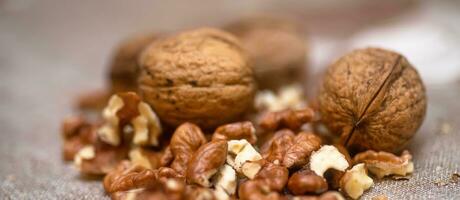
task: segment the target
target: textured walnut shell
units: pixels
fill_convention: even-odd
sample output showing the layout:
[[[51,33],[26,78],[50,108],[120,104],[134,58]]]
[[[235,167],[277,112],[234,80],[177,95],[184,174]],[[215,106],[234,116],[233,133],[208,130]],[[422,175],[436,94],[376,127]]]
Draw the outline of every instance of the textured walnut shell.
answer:
[[[373,48],[369,48],[354,51],[344,56],[329,67],[323,81],[322,88],[319,95],[320,110],[323,121],[333,133],[341,134],[342,142],[346,146],[357,151],[369,149],[396,152],[402,149],[414,135],[422,123],[426,112],[427,103],[424,85],[418,73],[410,63],[400,54],[383,49]]]
[[[111,93],[114,93],[130,91],[137,91],[137,75],[139,71],[137,61],[138,63],[138,58],[143,49],[146,47],[156,39],[158,38],[157,34],[147,34],[133,37],[125,40],[120,43],[114,52],[111,62],[109,66],[109,71],[108,75]]]
[[[258,86],[262,89],[278,89],[283,86],[294,83],[305,82],[306,70],[307,51],[305,33],[300,26],[295,20],[282,17],[266,16],[258,16],[240,20],[227,26],[226,29],[237,36],[241,41],[244,47],[248,53],[251,60],[254,64],[253,66]]]
[[[204,128],[212,128],[228,122],[237,120],[252,104],[256,87],[252,70],[238,40],[228,33],[216,29],[204,28],[181,33],[154,43],[143,52],[140,59],[141,73],[139,78],[140,90],[143,97],[155,110],[163,122],[175,126],[187,121],[195,123]]]

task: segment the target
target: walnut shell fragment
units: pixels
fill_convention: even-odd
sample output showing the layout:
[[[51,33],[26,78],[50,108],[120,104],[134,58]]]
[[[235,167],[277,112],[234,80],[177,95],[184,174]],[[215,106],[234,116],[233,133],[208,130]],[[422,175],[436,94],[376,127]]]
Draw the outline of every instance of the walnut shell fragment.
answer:
[[[319,97],[320,112],[323,121],[334,134],[341,134],[342,142],[346,147],[359,151],[370,149],[382,151],[396,152],[402,149],[414,135],[424,120],[427,104],[424,84],[416,70],[401,54],[378,48],[368,48],[354,51],[344,56],[330,66],[324,78]]]
[[[220,30],[208,28],[202,28],[181,33],[156,42],[149,46],[142,54],[140,61],[141,73],[139,77],[139,85],[142,96],[154,109],[158,114],[163,122],[175,126],[188,121],[196,124],[205,129],[212,128],[236,120],[251,107],[255,93],[255,82],[252,70],[238,40],[230,34]]]

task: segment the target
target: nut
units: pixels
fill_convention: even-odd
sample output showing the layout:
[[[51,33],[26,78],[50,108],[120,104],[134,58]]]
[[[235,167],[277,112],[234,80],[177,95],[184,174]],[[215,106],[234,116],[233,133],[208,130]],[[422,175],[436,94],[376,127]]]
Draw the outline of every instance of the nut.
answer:
[[[343,176],[345,173],[344,171],[340,171],[335,169],[329,169],[324,173],[324,177],[325,177],[329,185],[329,189],[338,190],[340,187],[340,181]],[[338,151],[344,155],[346,159],[349,164],[349,168],[348,166],[349,169],[353,163],[353,160],[352,160],[348,151],[345,147],[339,144],[335,144],[334,146],[338,149]]]
[[[240,200],[251,200],[255,199],[259,200],[281,200],[282,196],[277,192],[273,191],[271,191],[269,186],[263,181],[257,180],[249,180],[244,182],[240,185],[238,189],[238,193]]]
[[[318,150],[312,153],[311,157],[310,158],[310,169],[320,176],[323,177],[324,172],[325,172],[329,169],[335,169],[339,171],[344,171],[349,167],[349,163],[347,161],[345,157],[342,153],[340,153],[336,147],[329,145],[324,145]]]
[[[97,138],[96,131],[96,126],[91,124],[84,118],[80,116],[72,116],[64,119],[62,123],[61,130],[64,142],[63,147],[63,156],[64,160],[71,161],[69,160],[74,160],[75,155],[85,146],[94,144]]]
[[[270,147],[269,148],[264,155],[265,160],[269,162],[277,163],[281,163],[288,150],[294,143],[294,139],[295,137],[293,132],[287,129],[283,129],[279,131],[275,133],[275,134],[269,142],[271,143]]]
[[[394,175],[405,176],[413,172],[414,168],[411,155],[408,150],[403,151],[402,155],[399,157],[393,154],[386,152],[377,152],[370,150],[357,154],[354,158],[354,163],[365,163],[367,169],[373,174],[377,176],[377,178],[382,178],[389,175]]]
[[[220,200],[228,199],[233,195],[236,193],[237,182],[237,178],[235,170],[230,166],[226,164],[221,167],[216,175],[215,174],[214,181],[214,185],[215,189],[214,193],[217,199]]]
[[[94,90],[86,92],[83,93],[78,95],[76,99],[75,106],[77,108],[80,110],[87,111],[99,111],[103,109],[109,99],[111,93],[105,89],[97,89],[99,90]]]
[[[148,169],[155,169],[160,167],[160,160],[162,156],[162,153],[153,151],[146,149],[138,147],[134,147],[136,148],[131,149],[129,153],[129,160],[135,165],[139,165],[144,167]]]
[[[209,181],[210,178],[217,173],[221,166],[223,166],[225,163],[227,155],[227,141],[223,140],[215,140],[201,146],[193,155],[189,162],[186,175],[187,179],[190,183],[195,183],[200,185],[204,187],[209,187],[212,185]]]
[[[288,168],[297,167],[301,167],[307,164],[309,160],[308,160],[312,152],[319,149],[321,145],[321,138],[312,133],[308,132],[302,132],[295,136],[293,143],[287,150],[283,158],[282,164]]]
[[[288,148],[292,145],[295,135],[291,130],[287,129],[282,129],[278,131],[269,139],[263,144],[261,148],[261,152],[264,156],[265,159],[270,162],[275,162],[273,161],[277,160],[281,162],[284,155]]]
[[[171,141],[169,147],[171,151],[174,158],[171,164],[171,168],[175,170],[180,174],[186,175],[185,174],[187,168],[187,165],[192,156],[194,152],[200,148],[200,146],[206,143],[206,139],[203,133],[199,127],[194,124],[190,123],[184,123],[177,128],[171,138]]]
[[[160,159],[160,166],[169,166],[174,159],[174,156],[171,150],[170,146],[167,146],[164,150],[164,151]]]
[[[116,169],[107,174],[107,175],[104,179],[104,188],[108,193],[112,193],[120,191],[126,191],[139,188],[151,187],[157,183],[157,179],[158,175],[157,171],[147,169],[139,165],[133,165],[129,162],[121,162]]]
[[[176,179],[169,179],[163,184],[158,184],[152,188],[147,188],[131,189],[133,190],[115,192],[111,194],[111,198],[115,200],[141,200],[162,199],[179,200],[184,199],[185,185],[184,181],[179,181]]]
[[[118,165],[116,169],[107,174],[104,178],[104,188],[108,193],[112,193],[122,191],[127,191],[135,189],[144,188],[160,188],[169,191],[180,190],[182,184],[180,183],[185,181],[182,176],[170,168],[161,168],[153,170],[144,167],[139,165],[135,165],[128,161],[123,161]]]
[[[345,200],[345,199],[339,192],[333,191],[329,191],[319,196],[297,196],[292,199],[294,200]]]
[[[238,40],[230,34],[220,30],[208,28],[202,28],[181,33],[164,39],[154,43],[144,50],[140,59],[141,73],[139,79],[140,90],[143,97],[154,109],[165,123],[175,126],[188,121],[197,124],[201,127],[206,129],[215,127],[237,119],[252,106],[254,96],[256,88],[252,70]]]
[[[98,140],[94,145],[88,146],[80,150],[75,157],[74,162],[76,166],[80,171],[81,173],[91,175],[102,175],[106,174],[116,168],[119,162],[129,157],[128,156],[128,148],[124,146],[115,147],[104,143]]]
[[[262,156],[256,151],[252,145],[248,143],[246,139],[240,140],[232,140],[228,141],[228,150],[227,163],[233,167],[236,171],[242,173],[249,178],[253,179],[257,173],[262,167],[260,163],[256,162],[262,159]]]
[[[115,93],[133,91],[137,91],[137,86],[138,66],[137,62],[140,54],[149,44],[158,39],[158,34],[148,34],[144,35],[139,35],[128,38],[121,42],[115,50],[109,67],[109,76],[110,92]]]
[[[214,200],[216,199],[211,189],[204,187],[203,187],[196,185],[187,185],[186,188],[185,196],[185,200]]]
[[[340,186],[341,190],[342,191],[347,195],[354,199],[358,199],[363,193],[366,190],[370,188],[373,184],[373,180],[367,175],[367,171],[365,165],[361,163],[354,166],[350,169],[346,171],[340,182]]]
[[[261,119],[259,121],[259,126],[265,130],[270,131],[277,130],[282,128],[286,128],[290,129],[294,131],[300,129],[303,124],[309,122],[313,119],[314,113],[312,109],[308,108],[296,110],[289,109],[281,111],[273,112],[268,112],[262,115]]]
[[[255,178],[255,180],[261,181],[268,185],[271,191],[276,191],[281,192],[288,181],[289,172],[287,168],[286,167],[270,163],[267,163],[257,174]]]
[[[412,65],[400,54],[387,50],[375,48],[368,48],[354,51],[341,58],[329,67],[323,82],[319,97],[320,111],[323,121],[333,133],[342,134],[342,143],[347,147],[357,151],[371,149],[381,151],[396,152],[402,149],[414,135],[422,123],[425,116],[427,104],[425,88],[419,75]]]
[[[289,191],[290,191],[295,195],[302,195],[307,193],[311,193],[320,194],[328,190],[328,185],[326,181],[323,177],[319,176],[314,172],[310,170],[301,170],[296,172],[289,178],[288,187]]]
[[[75,154],[74,162],[77,166],[81,166],[84,159],[85,160],[89,160],[94,158],[95,157],[95,153],[94,146],[90,145],[89,145],[80,149],[76,155]]]
[[[223,125],[217,128],[214,133],[212,137],[212,140],[216,140],[220,139],[227,140],[236,140],[245,139],[251,144],[255,144],[257,140],[257,138],[255,134],[256,131],[254,126],[253,125],[250,121],[246,121],[244,122],[239,122]]]
[[[302,88],[298,85],[290,85],[281,88],[277,95],[269,90],[264,90],[257,93],[255,99],[255,108],[261,111],[266,111],[273,112],[280,111],[288,109],[301,109],[306,107],[306,101],[303,95]]]
[[[259,87],[263,89],[277,89],[281,86],[298,82],[302,82],[305,80],[306,58],[307,54],[305,34],[299,23],[292,19],[283,17],[263,16],[257,16],[241,20],[227,26],[226,29],[237,36],[242,42],[243,46],[248,53],[250,58],[254,63],[254,69]]]
[[[117,146],[121,144],[125,127],[132,126],[134,130],[133,144],[145,146],[158,146],[159,144],[158,138],[162,131],[158,118],[149,105],[141,101],[139,96],[136,93],[130,92],[114,94],[110,99],[108,104],[103,111],[103,116],[106,122],[98,131],[99,138],[105,142],[114,146]]]
[[[143,102],[139,102],[138,108],[140,115],[132,119],[131,123],[134,129],[134,134],[133,143],[137,145],[143,145],[158,146],[159,144],[158,138],[161,134],[162,130],[161,125],[158,118],[154,112],[149,105]]]

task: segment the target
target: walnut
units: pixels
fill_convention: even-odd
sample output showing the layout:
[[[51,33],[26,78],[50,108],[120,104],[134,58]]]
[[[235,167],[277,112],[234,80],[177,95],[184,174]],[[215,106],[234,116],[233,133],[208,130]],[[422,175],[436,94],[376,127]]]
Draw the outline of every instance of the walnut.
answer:
[[[346,171],[340,182],[340,187],[342,192],[354,199],[358,199],[363,193],[366,190],[370,188],[373,184],[373,180],[367,175],[367,171],[365,165],[361,163],[354,166],[349,170]]]
[[[162,156],[161,154],[160,160],[159,162],[160,166],[167,166],[171,165],[171,163],[174,159],[174,155],[171,150],[170,146],[167,146],[164,150]]]
[[[336,190],[340,188],[340,181],[343,176],[345,173],[345,171],[342,171],[332,168],[330,169],[329,169],[324,173],[324,177],[325,177],[329,185],[329,188],[332,189]],[[347,149],[343,146],[339,144],[335,144],[334,147],[336,147],[339,152],[344,156],[350,166],[348,168],[352,167],[353,161]]]
[[[135,147],[130,150],[129,155],[129,160],[135,165],[139,165],[144,167],[148,169],[155,169],[160,167],[161,165],[162,167],[160,159],[162,158],[163,154],[163,153],[146,149],[144,148],[139,147]]]
[[[177,179],[172,178],[166,180],[161,184],[156,184],[155,187],[147,188],[132,189],[127,191],[121,191],[115,192],[110,195],[113,200],[148,200],[155,199],[180,200],[185,199],[185,194],[184,196],[186,186],[184,182]]]
[[[185,200],[217,200],[214,195],[213,191],[209,188],[203,187],[196,185],[187,185],[184,197],[185,195]]]
[[[110,90],[112,94],[115,93],[133,91],[137,91],[137,77],[139,72],[138,65],[138,59],[140,54],[147,46],[159,38],[158,34],[145,34],[143,35],[139,35],[128,38],[122,41],[116,48],[109,66],[109,80]]]
[[[215,140],[201,146],[193,155],[191,159],[188,163],[188,166],[186,175],[187,179],[190,183],[195,183],[200,185],[204,187],[210,187],[211,183],[209,181],[210,178],[217,173],[220,167],[224,165],[227,157],[227,140]]]
[[[121,191],[125,191],[140,188],[152,186],[156,184],[158,173],[155,173],[156,171],[148,169],[142,166],[138,165],[133,165],[128,161],[123,161],[118,165],[116,169],[107,174],[104,178],[103,185],[106,192],[111,193]]]
[[[237,176],[235,170],[230,166],[226,164],[220,168],[218,172],[215,176],[214,179],[214,185],[215,189],[214,193],[217,199],[219,200],[223,200],[228,199],[233,195],[236,193],[237,181]]]
[[[75,103],[75,107],[80,110],[85,111],[99,111],[103,109],[109,99],[111,95],[110,91],[106,89],[95,89],[90,91],[86,91],[80,94],[76,97]]]
[[[278,165],[271,163],[267,163],[256,175],[254,180],[262,181],[263,182],[267,185],[268,185],[271,191],[276,191],[281,192],[284,188],[288,181],[289,172],[287,168],[283,166]]]
[[[306,40],[304,31],[299,24],[295,20],[283,17],[265,16],[257,16],[255,17],[243,19],[227,26],[226,29],[241,39],[244,48],[247,50],[251,59],[254,63],[254,70],[259,87],[263,89],[277,89],[281,86],[299,82],[304,83],[306,72],[306,59],[307,55]]]
[[[268,111],[273,112],[280,111],[288,109],[301,109],[306,107],[306,100],[303,94],[302,89],[300,85],[291,85],[280,88],[277,94],[272,91],[268,90],[264,90],[260,91],[256,94],[255,101],[254,103],[256,108],[261,111]]]
[[[255,83],[252,70],[238,40],[230,34],[220,30],[208,28],[202,28],[181,33],[156,42],[149,46],[142,54],[140,61],[141,73],[139,77],[140,90],[143,97],[154,109],[158,114],[163,122],[175,126],[187,121],[195,123],[204,128],[212,128],[236,120],[252,106],[255,89]]]
[[[227,163],[233,167],[236,171],[242,173],[247,177],[253,179],[257,173],[258,173],[262,166],[258,161],[262,160],[262,156],[256,151],[252,145],[248,143],[246,139],[240,140],[232,140],[228,141],[228,150]]]
[[[283,157],[282,164],[288,168],[297,167],[301,167],[307,164],[309,160],[309,158],[313,151],[318,150],[321,146],[322,143],[321,138],[310,132],[300,132],[294,139],[293,143],[286,151]]]
[[[200,148],[200,146],[206,143],[206,139],[203,133],[199,127],[194,124],[190,123],[184,123],[177,128],[171,138],[171,141],[169,147],[174,158],[170,166],[179,173],[185,175],[188,163],[192,156],[194,152]]]
[[[393,154],[385,152],[377,152],[370,150],[357,154],[354,158],[354,163],[364,163],[369,171],[373,174],[377,176],[377,178],[383,178],[384,176],[393,175],[405,176],[413,172],[414,167],[411,154],[407,150],[403,151],[402,155],[399,157]]]
[[[240,185],[238,189],[238,193],[240,200],[280,200],[284,198],[277,192],[270,189],[269,185],[267,185],[264,181],[258,180],[249,180],[244,182]]]
[[[105,120],[105,124],[98,130],[98,136],[105,142],[114,146],[119,146],[128,126],[133,128],[133,137],[132,141],[135,145],[150,146],[158,146],[159,142],[158,139],[162,131],[161,125],[158,118],[155,113],[150,107],[149,105],[141,101],[140,97],[135,92],[127,92],[113,95],[110,99],[108,104],[103,111],[103,116]]]
[[[263,157],[269,162],[277,163],[281,163],[283,160],[285,155],[289,148],[293,145],[295,137],[294,133],[288,129],[283,129],[281,130],[276,132],[273,136],[267,143],[262,146],[261,152],[263,153]]]
[[[323,81],[322,88],[319,94],[319,106],[323,121],[334,134],[341,134],[342,142],[345,146],[358,151],[370,149],[381,151],[396,152],[403,148],[413,136],[422,123],[425,116],[427,104],[425,88],[419,75],[414,67],[400,54],[387,50],[375,48],[368,48],[354,51],[341,58],[329,67]]]
[[[319,196],[296,196],[291,200],[345,200],[345,199],[339,192],[333,191],[329,191]]]
[[[349,166],[349,164],[345,157],[342,153],[340,153],[336,147],[329,145],[324,145],[318,150],[312,153],[311,157],[310,158],[310,169],[316,173],[318,175],[322,177],[327,170],[331,169],[335,169],[341,171],[345,171]]]
[[[123,161],[118,165],[116,169],[107,174],[104,178],[103,185],[106,192],[111,193],[122,191],[127,191],[135,189],[144,188],[155,188],[166,187],[161,189],[173,190],[177,189],[179,182],[184,182],[185,180],[182,176],[170,168],[161,168],[152,170],[139,165],[133,164],[128,161]],[[171,180],[175,180],[172,183]]]
[[[295,110],[289,109],[281,111],[264,113],[259,121],[259,124],[261,128],[266,130],[271,131],[286,127],[292,130],[299,130],[303,124],[309,122],[313,119],[314,113],[312,109],[308,108],[302,108],[304,109]]]
[[[288,129],[282,129],[278,131],[277,131],[264,143],[263,144],[261,148],[260,146],[260,152],[265,155],[269,154],[273,145],[275,144],[272,143],[280,143],[280,144],[284,143],[283,140],[287,140],[286,144],[291,144],[292,140],[295,136],[294,132]],[[284,150],[279,150],[281,151],[284,156]],[[282,147],[284,149],[288,147]],[[291,145],[287,145],[285,146],[289,146]],[[274,145],[276,146],[279,144]]]
[[[244,122],[239,122],[223,125],[217,128],[213,134],[212,139],[213,140],[217,140],[221,139],[226,140],[236,140],[245,139],[251,144],[255,144],[257,140],[257,136],[255,134],[256,131],[254,126],[253,125],[250,121],[246,121]]]
[[[119,162],[123,160],[128,158],[128,153],[129,149],[125,146],[127,145],[113,146],[105,143],[99,140],[97,140],[94,145],[89,145],[81,149],[77,154],[74,159],[74,163],[81,173],[89,175],[102,175],[106,174],[116,168]]]
[[[291,175],[289,179],[288,186],[289,191],[290,191],[295,195],[302,195],[308,193],[313,193],[320,194],[328,190],[328,185],[326,181],[323,177],[319,176],[314,172],[310,170],[300,170]]]
[[[72,116],[64,119],[61,126],[61,133],[64,141],[63,144],[63,156],[64,160],[69,161],[74,160],[75,155],[84,147],[88,145],[94,144],[97,138],[96,129],[97,131],[97,126],[90,124],[86,119],[81,116]]]

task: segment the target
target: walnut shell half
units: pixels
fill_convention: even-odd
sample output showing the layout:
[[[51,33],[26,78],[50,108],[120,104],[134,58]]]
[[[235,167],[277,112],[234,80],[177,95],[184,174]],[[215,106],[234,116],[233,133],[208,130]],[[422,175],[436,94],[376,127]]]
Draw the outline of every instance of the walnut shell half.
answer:
[[[319,97],[320,111],[323,121],[331,131],[337,134],[341,134],[342,143],[353,150],[358,151],[370,149],[393,152],[401,150],[413,136],[424,120],[427,104],[425,88],[417,71],[401,54],[378,48],[368,48],[354,51],[344,56],[330,66],[325,75]]]
[[[181,33],[156,42],[149,46],[142,54],[140,59],[141,73],[139,78],[140,90],[144,98],[154,109],[158,114],[163,122],[175,126],[187,121],[197,124],[201,127],[206,129],[237,120],[252,104],[256,88],[252,70],[238,40],[230,34],[220,30],[208,28],[202,28]]]

